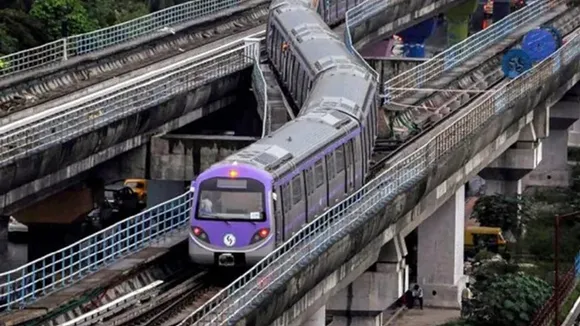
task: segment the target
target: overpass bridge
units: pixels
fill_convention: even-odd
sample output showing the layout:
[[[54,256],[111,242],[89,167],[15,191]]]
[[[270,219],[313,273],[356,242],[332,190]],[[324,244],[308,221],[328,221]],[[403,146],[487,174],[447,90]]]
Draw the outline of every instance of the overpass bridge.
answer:
[[[247,45],[248,38],[260,38],[265,29],[264,21],[267,14],[266,1],[250,0],[234,5],[230,2],[218,1],[207,8],[200,9],[188,3],[105,30],[64,39],[41,47],[2,58],[4,65],[0,72],[4,77],[0,82],[4,89],[0,101],[11,110],[0,113],[3,124],[0,128],[0,174],[4,182],[0,186],[0,212],[9,214],[78,182],[86,171],[148,142],[152,134],[177,128],[231,103],[233,94],[247,79],[246,69],[253,65],[258,50]],[[396,14],[390,17],[380,13],[372,20],[377,23],[358,30],[367,43],[394,33],[465,0],[429,0],[396,5]],[[319,8],[327,23],[339,32],[344,29],[344,13],[324,7],[329,5],[321,2]],[[358,4],[358,0],[344,3],[345,9]],[[242,29],[241,35],[226,35]],[[128,69],[135,69],[130,73],[118,75]]]
[[[357,193],[327,212],[286,244],[194,314],[186,322],[206,323],[244,320],[251,323],[300,323],[310,314],[324,305],[331,294],[352,281],[376,260],[382,246],[406,231],[414,223],[418,224],[436,211],[437,204],[449,198],[461,202],[457,190],[470,177],[486,166],[520,138],[521,129],[542,126],[542,117],[546,118],[545,108],[556,102],[577,80],[578,37],[572,37],[560,50],[525,75],[480,96],[460,109],[447,120],[432,129],[392,156],[385,164],[386,170]],[[191,195],[185,194],[147,212],[131,218],[93,237],[84,240],[59,253],[59,257],[77,257],[83,259],[76,269],[61,268],[54,276],[54,257],[52,265],[45,259],[11,273],[4,288],[17,295],[8,298],[13,303],[30,302],[58,288],[68,281],[77,280],[114,261],[146,246],[156,239],[186,228]],[[473,37],[435,59],[418,66],[409,72],[415,90],[424,82],[436,81],[473,58],[477,50],[495,44],[507,34],[492,28]],[[149,224],[156,229],[142,230],[132,242],[121,238],[128,228],[143,227],[145,220],[158,222]],[[506,33],[530,23],[530,15],[516,20],[506,19],[510,28]],[[51,265],[53,273],[40,288],[35,281],[40,270],[47,271]],[[166,216],[172,216],[176,222],[160,229],[158,220]],[[389,255],[401,256],[404,251],[399,241]],[[111,253],[110,260],[102,261],[96,259],[95,252]],[[352,10],[350,14],[359,15],[359,24],[370,11]],[[454,231],[463,230],[454,218]],[[556,8],[543,9],[542,13],[553,13]],[[447,69],[436,68],[442,62],[447,64]],[[325,261],[329,256],[336,257],[331,263]],[[450,152],[458,159],[454,162],[450,160]],[[347,27],[345,34],[352,35],[352,30]],[[255,310],[268,313],[257,316]],[[315,267],[322,262],[326,268]],[[377,2],[371,2],[367,5],[377,6]],[[542,133],[539,128],[531,134]],[[542,0],[537,5],[547,5]],[[446,226],[446,222],[434,224]]]

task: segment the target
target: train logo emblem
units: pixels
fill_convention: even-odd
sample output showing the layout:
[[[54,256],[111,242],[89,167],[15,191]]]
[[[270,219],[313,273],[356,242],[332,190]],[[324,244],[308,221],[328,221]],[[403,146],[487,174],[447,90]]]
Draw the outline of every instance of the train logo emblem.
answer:
[[[234,246],[236,241],[236,237],[232,234],[226,234],[223,239],[224,244],[228,247],[230,247]]]

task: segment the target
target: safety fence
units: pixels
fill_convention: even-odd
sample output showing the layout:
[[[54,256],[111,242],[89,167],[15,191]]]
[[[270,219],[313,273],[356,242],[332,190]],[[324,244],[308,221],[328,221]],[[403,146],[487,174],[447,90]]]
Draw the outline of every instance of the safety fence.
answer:
[[[115,224],[60,250],[45,256],[11,271],[0,274],[0,311],[7,309],[18,309],[60,289],[64,288],[76,282],[106,266],[113,264],[120,259],[184,230],[188,224],[192,202],[192,192],[188,192]]]
[[[379,75],[364,59],[358,51],[354,48],[352,35],[354,28],[364,22],[365,20],[379,12],[387,9],[390,3],[389,1],[379,0],[367,0],[360,3],[347,11],[345,15],[345,19],[344,42],[349,51],[354,54],[361,64],[363,64],[372,74],[378,80]]]
[[[106,89],[27,118],[22,119],[0,128],[0,166],[79,136],[115,121],[162,103],[179,94],[186,92],[250,66],[254,63],[254,59],[259,53],[262,32],[249,39],[241,39],[169,66],[118,84]]]
[[[345,18],[346,13],[350,10],[359,5],[364,0],[316,0],[315,5],[319,1],[317,10],[319,14],[323,19],[329,26],[333,26],[342,22]],[[383,4],[387,1],[382,0]]]
[[[403,97],[414,90],[418,89],[428,81],[435,80],[445,72],[453,68],[461,65],[490,47],[503,40],[512,33],[522,29],[526,25],[532,23],[537,19],[559,5],[564,4],[567,0],[540,0],[528,3],[525,7],[511,14],[484,30],[470,37],[440,53],[432,58],[428,61],[389,80],[383,84],[383,89],[385,105],[387,101]]]
[[[575,286],[576,276],[576,271],[574,266],[560,279],[559,288],[559,292],[558,301],[556,301],[556,297],[554,294],[550,296],[548,300],[540,308],[536,313],[529,326],[546,326],[554,324],[555,312],[555,307],[557,303],[561,307],[571,293]]]
[[[111,46],[116,45],[147,35],[158,33],[171,33],[170,27],[213,14],[218,12],[241,4],[245,0],[194,0],[159,11],[116,25],[84,34],[76,35],[65,38],[30,49],[0,57],[0,78],[66,60],[72,57],[94,52]]]
[[[254,95],[256,99],[258,112],[262,112],[262,120],[263,124],[262,129],[262,138],[270,134],[271,130],[271,110],[268,104],[268,93],[267,95],[268,86],[266,82],[264,74],[261,67],[259,58],[256,58],[254,64],[252,74],[252,87]]]
[[[373,216],[398,194],[413,185],[426,175],[429,169],[440,158],[445,156],[479,131],[479,127],[490,120],[493,116],[535,93],[543,85],[557,72],[571,62],[579,59],[580,49],[580,36],[575,35],[561,48],[529,71],[509,82],[495,92],[487,93],[475,100],[460,118],[413,153],[396,163],[347,199],[332,208],[309,224],[247,272],[186,318],[180,325],[217,325],[232,324],[244,317],[277,288],[286,282],[299,270],[305,267],[332,245]]]

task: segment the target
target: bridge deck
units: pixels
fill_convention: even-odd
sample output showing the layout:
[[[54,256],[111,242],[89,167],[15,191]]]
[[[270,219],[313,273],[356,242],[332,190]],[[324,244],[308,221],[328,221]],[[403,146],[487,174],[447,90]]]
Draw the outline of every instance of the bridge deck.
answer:
[[[13,325],[26,322],[44,315],[77,298],[90,291],[100,287],[105,287],[110,284],[112,280],[118,279],[125,275],[133,272],[167,253],[170,249],[183,241],[187,235],[186,229],[169,236],[159,242],[141,250],[118,261],[114,264],[101,269],[94,273],[69,286],[50,294],[27,306],[21,310],[17,310],[6,313],[0,315],[0,325]]]

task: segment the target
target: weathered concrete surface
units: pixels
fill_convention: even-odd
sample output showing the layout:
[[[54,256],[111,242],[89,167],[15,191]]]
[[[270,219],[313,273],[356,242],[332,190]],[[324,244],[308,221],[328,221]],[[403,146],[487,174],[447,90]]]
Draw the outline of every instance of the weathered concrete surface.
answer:
[[[252,0],[244,2],[237,6],[176,26],[171,29],[163,30],[89,54],[77,56],[61,63],[17,74],[0,80],[0,117],[69,93],[94,84],[104,80],[148,65],[159,66],[152,64],[206,44],[214,42],[226,36],[243,32],[265,23],[268,12],[269,0]]]
[[[571,171],[568,162],[568,143],[569,129],[580,116],[580,100],[576,94],[577,87],[565,95],[560,102],[549,108],[549,134],[547,138],[543,140],[543,159],[536,169],[530,172],[523,180],[524,184],[529,187],[568,187],[572,179]]]
[[[419,21],[432,17],[453,7],[466,2],[466,0],[398,0],[382,3],[376,7],[384,6],[388,2],[388,7],[384,9],[375,11],[374,15],[369,15],[363,22],[351,29],[351,35],[354,47],[358,49],[362,48],[378,40],[383,39],[414,25]]]
[[[256,137],[192,135],[169,134],[160,136],[152,137],[151,142],[150,178],[161,180],[192,180],[201,172],[213,164],[223,159],[234,152],[247,146],[259,139]]]
[[[580,78],[580,61],[573,59],[571,64],[561,68],[560,72],[538,88],[533,96],[522,97],[515,106],[503,111],[489,119],[447,155],[439,158],[424,177],[420,178],[397,196],[377,214],[358,226],[354,231],[346,234],[339,232],[336,242],[304,268],[297,268],[289,280],[284,282],[262,295],[257,305],[249,306],[239,313],[238,325],[267,325],[275,321],[276,325],[299,325],[309,315],[321,307],[328,297],[336,292],[339,280],[353,276],[341,267],[353,257],[359,259],[358,263],[348,265],[356,268],[351,272],[357,274],[353,279],[365,270],[364,263],[372,261],[378,253],[372,245],[379,241],[381,232],[386,232],[393,222],[406,223],[403,232],[409,232],[422,222],[420,218],[422,212],[428,212],[427,217],[457,189],[474,176],[480,170],[495,159],[519,138],[519,130],[533,120],[533,114],[527,114],[538,105],[551,105],[559,100]],[[387,162],[385,167],[399,161],[432,139],[451,124],[467,114],[467,108],[455,114],[397,153]],[[365,246],[372,247],[364,251]],[[334,283],[326,284],[330,280]]]
[[[382,85],[387,81],[396,76],[421,64],[422,64],[428,60],[427,58],[389,58],[369,57],[365,57],[365,61],[376,71],[379,73],[379,84]]]
[[[109,125],[100,129],[16,162],[0,169],[3,182],[0,186],[0,206],[3,211],[8,211],[10,206],[37,192],[46,189],[92,168],[120,154],[146,143],[152,135],[173,130],[189,123],[223,107],[234,103],[239,86],[248,84],[250,70],[248,69],[215,81],[196,90],[175,98],[163,104]]]

